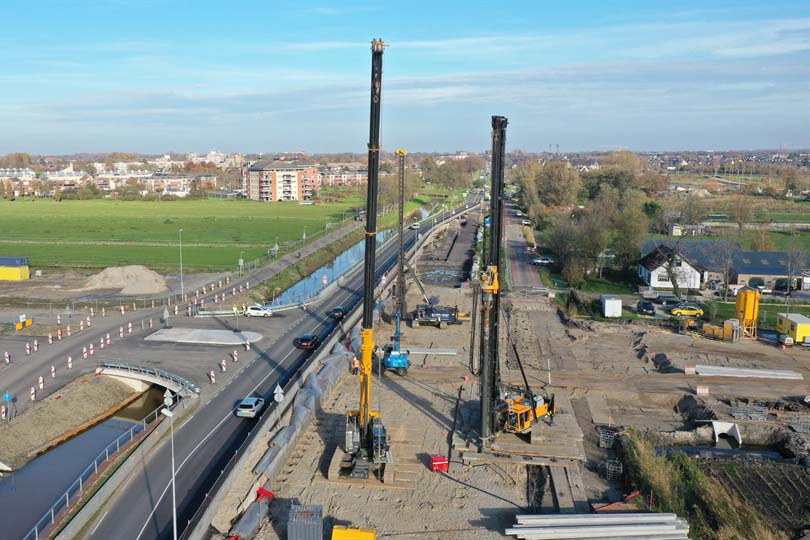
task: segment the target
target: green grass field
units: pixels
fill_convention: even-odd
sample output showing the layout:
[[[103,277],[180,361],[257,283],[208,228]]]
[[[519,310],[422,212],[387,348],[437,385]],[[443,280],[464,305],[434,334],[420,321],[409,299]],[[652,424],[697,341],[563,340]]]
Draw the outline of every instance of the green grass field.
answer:
[[[301,239],[305,226],[308,236],[324,229],[326,222],[336,223],[353,217],[353,207],[360,205],[360,201],[351,199],[329,204],[301,205],[296,202],[267,204],[258,202],[210,199],[195,201],[129,202],[101,200],[54,202],[50,200],[0,202],[0,256],[29,257],[33,267],[83,267],[96,268],[112,265],[141,264],[158,269],[174,269],[179,267],[179,229],[183,229],[183,264],[190,269],[215,269],[235,266],[243,250],[245,260],[252,260],[264,254],[278,239],[279,245]]]

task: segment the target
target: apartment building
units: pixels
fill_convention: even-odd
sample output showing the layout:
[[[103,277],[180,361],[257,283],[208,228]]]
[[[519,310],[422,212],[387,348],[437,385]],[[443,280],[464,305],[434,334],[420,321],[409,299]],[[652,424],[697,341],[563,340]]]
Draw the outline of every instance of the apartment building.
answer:
[[[284,200],[309,200],[316,194],[318,185],[318,170],[317,166],[294,161],[260,160],[243,169],[242,176],[242,187],[244,196],[253,200],[268,202]]]

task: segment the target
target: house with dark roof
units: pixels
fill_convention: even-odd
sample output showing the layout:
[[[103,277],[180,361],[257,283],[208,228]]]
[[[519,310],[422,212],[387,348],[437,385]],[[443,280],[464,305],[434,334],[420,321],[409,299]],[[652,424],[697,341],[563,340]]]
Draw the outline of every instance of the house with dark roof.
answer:
[[[699,289],[701,285],[701,273],[687,257],[680,253],[675,254],[674,259],[670,264],[673,252],[671,247],[665,246],[658,246],[642,258],[639,263],[639,277],[648,286],[658,289],[675,289],[670,276],[669,267],[672,263],[672,272],[680,289]]]
[[[733,257],[731,278],[738,285],[748,285],[752,279],[762,280],[762,284],[754,282],[758,286],[762,285],[766,288],[773,288],[778,280],[792,278],[794,281],[801,277],[803,272],[810,269],[810,257],[803,254],[793,255],[792,261],[790,255],[784,252],[739,252]]]
[[[724,283],[725,267],[729,256],[733,261],[733,255],[741,251],[739,244],[728,240],[707,240],[703,239],[687,240],[663,239],[646,239],[642,245],[642,257],[660,247],[665,247],[669,249],[676,249],[701,273],[701,286],[705,287],[712,282],[719,284]]]

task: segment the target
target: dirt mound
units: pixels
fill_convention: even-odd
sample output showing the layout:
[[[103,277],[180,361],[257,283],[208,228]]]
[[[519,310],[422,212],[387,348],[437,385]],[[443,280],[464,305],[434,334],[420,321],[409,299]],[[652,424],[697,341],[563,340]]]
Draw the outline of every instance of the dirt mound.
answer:
[[[140,295],[161,293],[167,290],[166,279],[159,274],[143,266],[136,265],[121,267],[110,267],[91,277],[85,282],[83,290],[98,289],[121,289],[120,293],[126,295]]]

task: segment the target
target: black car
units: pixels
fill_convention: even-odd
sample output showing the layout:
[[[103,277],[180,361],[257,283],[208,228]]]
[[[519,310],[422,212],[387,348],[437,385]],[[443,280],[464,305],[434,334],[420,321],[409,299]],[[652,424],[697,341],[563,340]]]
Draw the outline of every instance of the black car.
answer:
[[[317,349],[321,342],[319,336],[309,333],[301,336],[296,340],[296,347],[300,349],[310,350]]]
[[[642,300],[637,303],[636,312],[641,315],[648,315],[653,316],[656,314],[656,310],[655,306],[652,301],[646,300]]]
[[[674,306],[679,304],[683,301],[674,295],[660,295],[656,297],[655,302],[662,305],[667,306]]]
[[[345,318],[348,313],[348,309],[342,306],[338,306],[327,312],[327,316],[332,319],[339,321]]]

